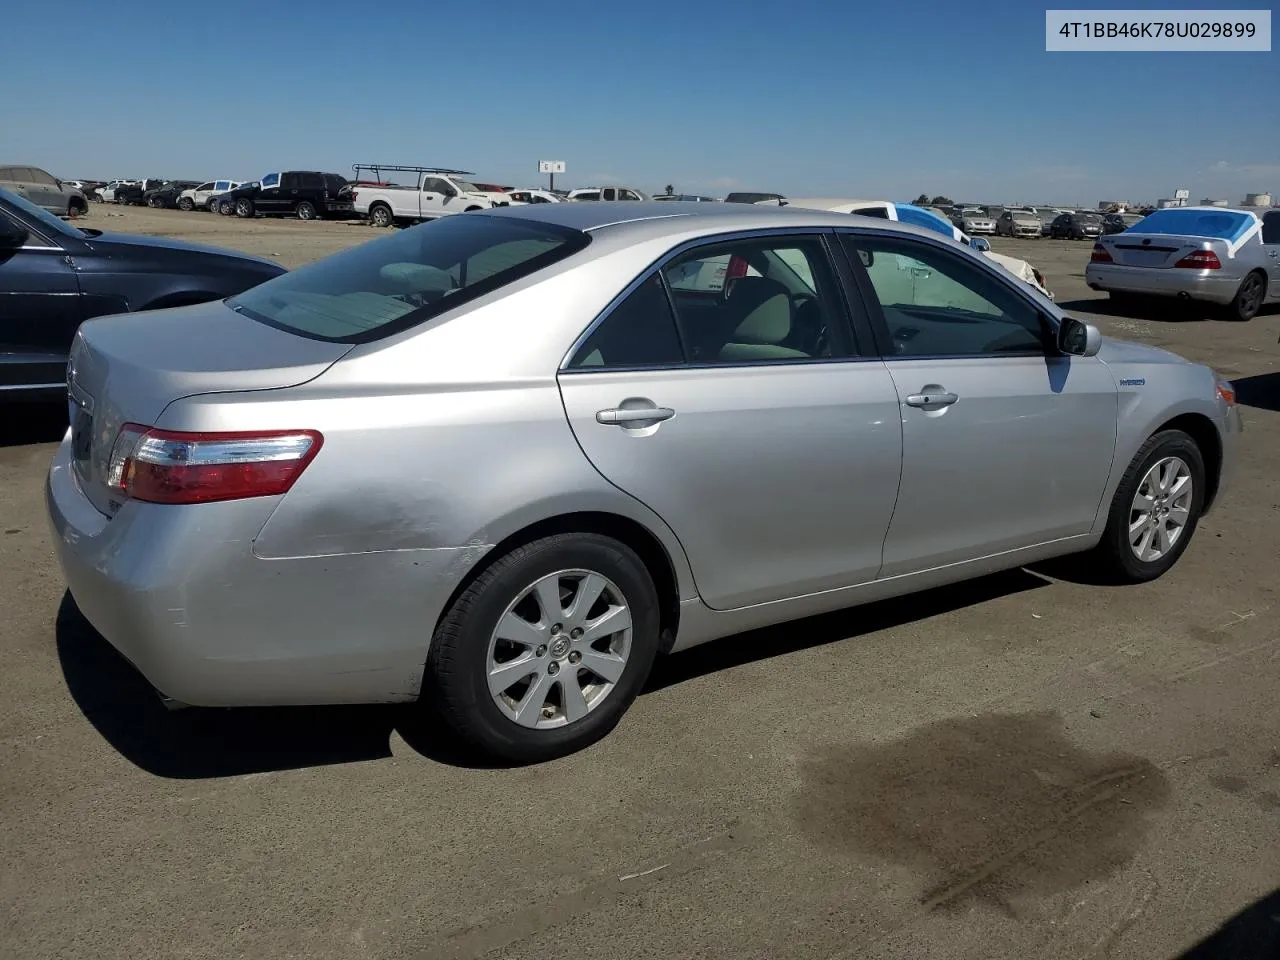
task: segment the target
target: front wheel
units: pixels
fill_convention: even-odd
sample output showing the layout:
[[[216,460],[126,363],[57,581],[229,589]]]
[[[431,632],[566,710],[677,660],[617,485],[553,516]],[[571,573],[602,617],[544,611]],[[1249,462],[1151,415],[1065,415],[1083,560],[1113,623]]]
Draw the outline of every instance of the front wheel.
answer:
[[[314,206],[311,202],[303,201],[296,206],[295,211],[297,216],[300,220],[309,221],[317,219],[317,214]]]
[[[1258,314],[1265,296],[1266,281],[1263,276],[1255,272],[1245,277],[1232,301],[1228,306],[1226,312],[1230,319],[1245,322],[1251,320]]]
[[[194,203],[192,199],[187,197],[183,197],[178,200],[177,205],[178,209],[188,213],[194,209]]]
[[[1121,480],[1112,502],[1105,532],[1094,552],[1106,571],[1118,582],[1139,583],[1156,579],[1169,570],[1185,550],[1194,534],[1204,502],[1205,468],[1201,451],[1192,437],[1180,430],[1167,430],[1152,436],[1136,454]]]
[[[614,727],[640,691],[657,653],[660,630],[657,594],[648,571],[634,551],[616,540],[595,534],[561,534],[537,540],[498,559],[459,596],[440,623],[431,642],[424,695],[433,698],[446,724],[459,738],[487,754],[518,762],[538,762],[574,752],[602,738]]]

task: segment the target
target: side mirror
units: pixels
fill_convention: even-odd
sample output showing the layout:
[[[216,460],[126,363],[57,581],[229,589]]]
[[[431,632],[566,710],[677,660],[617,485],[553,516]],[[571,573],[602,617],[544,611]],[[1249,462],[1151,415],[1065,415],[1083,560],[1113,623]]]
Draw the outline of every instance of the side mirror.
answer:
[[[972,248],[980,252],[988,252],[991,248],[989,241],[982,237],[974,237],[969,241]]]
[[[1064,317],[1058,329],[1057,343],[1060,351],[1064,354],[1085,357],[1096,356],[1101,347],[1102,338],[1098,329],[1093,325],[1071,317]]]
[[[22,247],[29,237],[29,232],[25,226],[10,220],[0,214],[0,249],[12,250]]]

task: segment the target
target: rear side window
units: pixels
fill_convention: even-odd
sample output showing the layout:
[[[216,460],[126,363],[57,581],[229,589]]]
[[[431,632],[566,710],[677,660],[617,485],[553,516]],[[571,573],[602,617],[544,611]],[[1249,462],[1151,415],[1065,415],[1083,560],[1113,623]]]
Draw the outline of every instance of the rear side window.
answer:
[[[316,190],[323,190],[325,186],[323,177],[318,173],[300,173],[295,175],[297,179],[297,188],[301,189]]]
[[[1280,244],[1280,211],[1267,213],[1263,218],[1262,233],[1262,242],[1265,244]]]
[[[229,301],[232,307],[261,322],[308,337],[335,342],[360,343],[377,340],[413,326],[557,262],[586,247],[591,239],[580,231],[542,223],[471,214],[444,218],[356,247],[319,262],[285,274],[249,290]]]
[[[587,371],[595,369],[677,365],[683,363],[684,357],[669,299],[659,275],[655,273],[647,279],[611,311],[570,360],[567,368]]]

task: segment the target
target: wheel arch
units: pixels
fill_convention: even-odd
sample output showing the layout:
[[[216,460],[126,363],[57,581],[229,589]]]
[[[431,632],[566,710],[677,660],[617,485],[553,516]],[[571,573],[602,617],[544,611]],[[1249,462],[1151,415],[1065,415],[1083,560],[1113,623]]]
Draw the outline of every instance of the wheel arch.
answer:
[[[589,533],[610,537],[630,547],[640,558],[652,578],[659,600],[660,628],[660,652],[669,652],[678,633],[680,610],[680,589],[675,565],[667,548],[659,537],[637,520],[620,514],[601,511],[584,511],[556,515],[528,524],[498,542],[473,565],[454,588],[433,627],[433,633],[458,598],[488,567],[514,549],[548,536],[570,533]]]
[[[1183,413],[1161,424],[1151,435],[1170,430],[1179,430],[1189,435],[1195,442],[1200,451],[1204,461],[1206,476],[1206,491],[1201,513],[1207,512],[1215,502],[1221,479],[1223,463],[1223,443],[1217,427],[1208,416],[1198,413]]]

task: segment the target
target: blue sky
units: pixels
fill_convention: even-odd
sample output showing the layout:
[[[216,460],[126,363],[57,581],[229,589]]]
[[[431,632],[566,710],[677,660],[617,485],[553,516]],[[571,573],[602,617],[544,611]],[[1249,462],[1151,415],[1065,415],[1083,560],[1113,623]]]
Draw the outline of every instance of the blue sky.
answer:
[[[1155,199],[1185,185],[1193,194],[1240,200],[1244,190],[1280,190],[1280,53],[1045,53],[1044,5],[1022,2],[775,2],[602,4],[577,2],[441,4],[386,0],[364,5],[328,0],[276,4],[98,3],[65,0],[55,6],[30,2],[6,5],[0,49],[10,92],[0,99],[0,161],[36,163],[65,178],[122,176],[251,177],[290,166],[349,173],[353,161],[460,166],[482,179],[523,185],[540,182],[538,159],[566,160],[565,186],[617,181],[651,191],[670,183],[686,193],[760,188],[790,194],[910,199],[922,191],[963,199],[1094,204],[1101,198]],[[27,93],[15,93],[16,77],[26,78]]]

